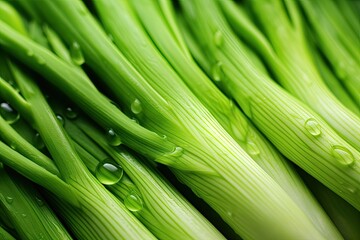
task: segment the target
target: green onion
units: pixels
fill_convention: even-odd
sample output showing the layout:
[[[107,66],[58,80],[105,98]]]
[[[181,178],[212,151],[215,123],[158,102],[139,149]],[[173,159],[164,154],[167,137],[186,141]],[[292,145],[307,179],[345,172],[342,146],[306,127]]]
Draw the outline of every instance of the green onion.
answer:
[[[320,115],[341,136],[360,152],[360,118],[350,111],[338,101],[325,84],[314,62],[307,39],[305,38],[304,29],[300,12],[294,1],[286,1],[282,2],[278,0],[267,1],[255,0],[250,2],[253,11],[252,12],[260,23],[265,36],[259,37],[262,33],[249,21],[245,22],[241,19],[235,20],[235,28],[239,28],[238,33],[243,36],[243,32],[247,33],[245,37],[256,48],[272,70],[283,87],[294,96],[305,103]],[[235,9],[231,1],[220,1],[224,6],[226,16],[230,15],[232,19],[236,18],[239,14]],[[265,46],[259,46],[260,41],[266,41]],[[245,28],[254,28],[245,31],[241,31]],[[248,32],[252,33],[257,33],[249,36]],[[258,40],[252,40],[255,38],[262,38]]]
[[[326,1],[298,1],[309,20],[313,33],[316,37],[319,47],[334,69],[337,76],[342,82],[342,83],[347,89],[359,108],[360,104],[360,39],[358,33],[358,28],[354,31],[346,21],[346,19],[336,5],[335,1],[331,0]]]
[[[39,9],[55,30],[59,31],[70,45],[76,40],[82,50],[86,63],[90,65],[115,92],[119,91],[116,97],[126,104],[126,108],[136,114],[142,112],[144,116],[152,116],[153,121],[148,118],[140,119],[141,124],[177,143],[174,148],[157,157],[157,161],[170,165],[182,181],[191,186],[194,191],[205,199],[226,220],[238,231],[246,236],[259,237],[269,236],[278,237],[283,236],[291,238],[307,235],[317,236],[322,238],[306,216],[280,187],[259,167],[250,158],[230,137],[191,93],[181,81],[166,82],[164,78],[145,80],[113,45],[86,9],[82,3],[66,1],[42,1]],[[44,75],[50,80],[50,75],[58,78],[51,80],[59,87],[64,84],[65,69],[69,69],[68,64],[61,61],[42,48],[11,30],[6,24],[0,24],[0,42],[8,52],[20,59]],[[30,48],[36,57],[40,55],[47,61],[45,65],[40,66],[25,54]],[[121,140],[131,146],[137,146],[129,140],[129,135],[123,134]],[[178,92],[170,89],[178,86]],[[283,221],[291,223],[285,227]],[[287,209],[291,207],[291,214]],[[111,117],[106,115],[103,119]],[[114,131],[119,135],[123,133]]]
[[[0,204],[9,221],[15,229],[21,239],[72,239],[62,224],[55,215],[35,188],[32,183],[31,183],[19,175],[12,172],[5,168],[1,167],[0,172]],[[3,235],[1,239],[7,239]]]
[[[206,66],[215,66],[218,61],[222,63],[223,80],[225,89],[234,97],[245,113],[253,122],[287,158],[291,160],[325,185],[341,196],[356,208],[360,209],[359,195],[360,177],[359,167],[360,161],[360,153],[339,136],[315,113],[306,106],[291,96],[273,82],[270,77],[257,70],[257,65],[252,63],[251,59],[242,48],[243,44],[231,30],[222,14],[217,2],[208,2],[200,0],[195,2],[181,1],[184,13],[194,36],[203,50],[209,62]],[[221,31],[224,37],[222,45],[218,47],[211,39],[217,31]],[[208,74],[213,69],[207,69]]]

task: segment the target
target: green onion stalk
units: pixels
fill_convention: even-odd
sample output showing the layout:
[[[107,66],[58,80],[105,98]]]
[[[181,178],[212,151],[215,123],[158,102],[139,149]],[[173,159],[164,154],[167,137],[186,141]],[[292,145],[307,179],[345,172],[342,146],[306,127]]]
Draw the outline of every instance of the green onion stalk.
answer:
[[[297,1],[304,11],[306,16],[309,21],[312,32],[315,36],[319,47],[324,55],[330,63],[336,74],[351,95],[358,107],[360,106],[360,45],[359,28],[354,26],[358,25],[358,21],[355,17],[355,22],[349,24],[346,19],[351,16],[349,15],[344,16],[335,2],[334,0],[326,1]],[[349,0],[342,4],[351,4]]]
[[[72,231],[78,238],[85,239],[114,239],[118,238],[133,239],[153,239],[155,238],[128,210],[125,206],[108,192],[91,174],[85,167],[82,162],[61,125],[47,103],[41,91],[34,81],[15,64],[10,62],[10,68],[22,95],[17,95],[17,98],[24,98],[20,101],[28,103],[17,110],[21,113],[24,109],[25,115],[29,114],[28,122],[33,125],[42,137],[47,148],[51,154],[61,175],[61,178],[56,177],[60,183],[51,187],[47,186],[49,190],[57,191],[56,197],[68,196],[73,202],[67,202],[55,197],[50,197],[58,203],[57,205]],[[41,186],[49,185],[51,178],[47,179],[51,173],[14,151],[0,144],[2,161],[24,175],[37,180],[42,179]],[[44,66],[45,62],[40,56],[34,56],[37,64]],[[16,95],[9,90],[9,98],[4,100],[17,100],[11,97]],[[8,28],[11,29],[6,23],[0,22]],[[33,56],[27,51],[27,55]],[[22,36],[20,32],[17,35]],[[24,34],[23,38],[27,38]]]
[[[95,2],[99,10],[99,16],[119,47],[127,45],[129,49],[136,50],[135,46],[141,42],[146,42],[151,45],[148,36],[155,43],[161,53],[149,47],[139,49],[139,54],[152,55],[152,59],[162,54],[177,72],[182,79],[197,97],[216,118],[227,131],[252,158],[274,179],[280,184],[293,199],[300,206],[310,215],[315,225],[320,226],[324,234],[329,234],[328,238],[338,238],[339,234],[327,216],[307,189],[298,175],[292,167],[256,129],[231,100],[226,97],[196,65],[177,27],[172,7],[169,1],[139,1],[130,2],[133,6],[127,5],[123,6],[117,1]],[[135,65],[140,66],[146,66],[145,72],[149,65],[146,60]],[[136,16],[140,19],[141,23],[131,25],[129,19],[136,23]],[[130,56],[130,50],[123,53]],[[128,32],[126,36],[121,33]],[[116,27],[112,24],[116,21]],[[158,66],[152,66],[153,70]],[[145,29],[141,28],[142,23]],[[134,10],[135,14],[131,14]]]
[[[99,128],[83,117],[79,116],[73,111],[70,115],[68,111],[69,107],[60,106],[59,103],[54,102],[52,105],[55,112],[67,116],[64,126],[69,135],[75,143],[76,148],[89,170],[131,211],[155,236],[161,239],[177,239],[185,237],[188,239],[224,239],[224,237],[183,197],[164,179],[158,171],[148,163],[140,161],[123,146],[113,146],[109,144],[109,140]],[[111,167],[112,173],[106,170]]]
[[[356,208],[360,209],[359,195],[360,177],[360,153],[343,139],[319,116],[308,107],[283,90],[267,75],[261,71],[257,71],[257,65],[252,63],[253,56],[249,57],[243,49],[243,44],[236,36],[227,23],[218,2],[200,0],[195,2],[181,1],[183,13],[188,25],[181,29],[191,28],[191,32],[183,31],[187,39],[195,38],[198,44],[194,41],[189,44],[190,48],[196,46],[203,51],[195,50],[196,54],[201,52],[206,56],[199,59],[207,59],[208,63],[202,66],[212,66],[205,70],[209,73],[220,63],[222,67],[220,68],[221,76],[225,89],[237,102],[245,113],[253,122],[284,155],[328,187],[345,199]],[[222,34],[224,40],[219,44],[212,40],[219,30]],[[180,25],[184,23],[179,21]]]
[[[50,208],[32,183],[18,174],[11,171],[5,167],[1,167],[0,172],[0,205],[7,218],[6,223],[10,222],[12,227],[14,228],[21,239],[68,239],[72,239],[62,224],[54,213]],[[3,235],[1,239],[7,239]]]
[[[134,114],[138,116],[140,123],[158,134],[167,136],[164,145],[152,144],[157,147],[154,152],[146,143],[153,142],[146,139],[140,142],[140,137],[129,131],[126,125],[121,126],[125,133],[118,131],[122,141],[153,158],[172,167],[179,178],[203,198],[239,233],[247,237],[257,238],[268,237],[276,237],[300,238],[310,235],[323,238],[307,217],[276,182],[269,176],[247,155],[215,120],[178,78],[174,72],[169,71],[169,76],[160,78],[155,81],[145,80],[115,47],[102,29],[80,1],[41,1],[41,7],[36,9],[70,45],[76,42],[80,47],[87,63],[110,87],[119,100]],[[95,98],[96,92],[93,88],[77,85],[78,89],[73,89],[77,78],[84,79],[82,74],[72,66],[61,60],[39,45],[17,33],[4,23],[0,23],[0,44],[8,52],[44,76],[62,90],[66,89],[69,97],[74,93],[78,96]],[[103,123],[114,117],[104,113],[98,121]],[[45,64],[33,61],[34,57],[43,59]],[[174,141],[176,146],[167,151],[159,152],[171,146]],[[32,57],[27,55],[28,49],[33,53]],[[83,102],[73,96],[77,104]],[[94,109],[88,106],[83,109],[90,111]],[[144,150],[139,149],[139,145],[148,147]],[[39,6],[37,0],[33,7]],[[291,224],[283,226],[284,221]],[[71,83],[66,77],[72,78]],[[273,212],[278,212],[274,217]]]
[[[249,20],[243,22],[243,17],[236,19],[242,13],[237,11],[237,6],[230,1],[222,1],[218,2],[225,8],[224,14],[234,26],[238,33],[250,43],[251,43],[263,58],[274,73],[280,84],[289,92],[305,103],[321,116],[341,136],[360,152],[360,117],[357,116],[344,106],[331,92],[327,87],[315,65],[309,44],[304,32],[303,21],[299,9],[295,1],[287,1],[273,0],[269,1],[255,0],[249,2],[254,18],[260,23],[265,35]],[[261,38],[256,40],[253,38]]]

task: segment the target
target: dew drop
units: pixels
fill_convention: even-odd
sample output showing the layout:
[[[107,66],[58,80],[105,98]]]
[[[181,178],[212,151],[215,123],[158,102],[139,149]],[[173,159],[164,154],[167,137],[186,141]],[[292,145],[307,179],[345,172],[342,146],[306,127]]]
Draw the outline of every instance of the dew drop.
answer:
[[[166,153],[157,158],[156,159],[157,162],[165,164],[172,164],[176,162],[180,156],[182,156],[184,151],[183,148],[179,147],[175,147],[175,148],[172,152]]]
[[[27,56],[30,57],[34,56],[34,54],[32,50],[28,50],[26,53]]]
[[[8,196],[7,198],[6,196],[6,201],[8,204],[12,204],[14,200],[12,197]]]
[[[335,70],[335,71],[337,75],[340,79],[345,80],[347,77],[347,64],[344,62],[342,61],[338,63],[338,67]]]
[[[33,138],[33,144],[36,148],[41,150],[42,149],[46,146],[45,145],[42,138],[39,133],[36,133]]]
[[[69,119],[75,119],[78,115],[77,111],[76,111],[72,108],[71,107],[67,107],[65,110],[65,116]]]
[[[211,73],[213,80],[217,82],[221,81],[221,80],[223,77],[223,71],[222,67],[223,63],[219,61],[219,62],[216,63],[213,67],[211,71]]]
[[[350,151],[350,150],[345,147],[336,145],[332,147],[332,154],[340,164],[346,166],[350,166],[354,164],[355,160],[353,155]]]
[[[120,181],[123,175],[123,170],[121,166],[117,164],[114,160],[113,160],[109,158],[98,163],[98,164],[95,171],[95,175],[98,180],[103,184],[107,185],[111,185],[115,184]]]
[[[107,137],[106,135],[109,144],[112,146],[119,146],[121,143],[121,139],[117,133],[112,129],[109,129],[107,133]]]
[[[79,44],[77,42],[73,42],[70,47],[70,55],[73,63],[79,66],[83,64],[85,61],[84,57]]]
[[[216,31],[214,35],[214,39],[213,40],[215,45],[218,47],[222,46],[222,45],[224,41],[223,33],[220,31]]]
[[[20,215],[24,218],[25,218],[28,216],[24,213]]]
[[[4,102],[0,104],[0,113],[3,118],[4,118],[7,123],[12,124],[19,120],[20,116],[20,114],[14,109],[13,109],[11,105],[5,102]]]
[[[36,62],[40,65],[44,65],[45,64],[45,60],[41,57],[37,56],[36,58],[35,56]]]
[[[43,206],[44,206],[44,201],[41,199],[37,197],[36,196],[36,201],[39,207],[40,205],[40,207]]]
[[[130,119],[137,124],[139,124],[139,120],[137,118],[134,117]]]
[[[140,101],[141,100],[135,99],[133,103],[131,105],[131,110],[134,114],[138,114],[142,112],[142,105]]]
[[[350,187],[347,187],[347,189],[350,193],[354,194],[358,191],[357,190],[355,187],[351,186],[348,186]]]
[[[180,157],[183,153],[184,152],[183,148],[179,147],[175,147],[174,152],[173,150],[170,154],[169,152],[169,156],[174,157]]]
[[[64,118],[62,118],[64,117],[60,115],[58,114],[57,113],[56,117],[59,123],[63,126],[64,126],[65,122]]]
[[[143,201],[140,195],[134,191],[132,191],[125,197],[124,202],[124,204],[127,208],[128,209],[133,212],[137,212],[143,209]]]
[[[246,147],[248,154],[249,154],[254,157],[259,155],[260,153],[260,151],[258,147],[254,142],[248,141],[246,145]]]
[[[318,136],[321,135],[321,129],[319,124],[315,119],[311,118],[310,118],[305,121],[305,127],[308,132],[312,135],[314,136]]]

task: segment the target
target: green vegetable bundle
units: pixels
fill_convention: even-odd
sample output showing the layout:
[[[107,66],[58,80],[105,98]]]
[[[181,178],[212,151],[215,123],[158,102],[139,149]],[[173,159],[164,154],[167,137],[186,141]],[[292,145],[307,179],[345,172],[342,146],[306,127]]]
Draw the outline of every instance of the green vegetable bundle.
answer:
[[[359,69],[358,55],[360,48],[357,33],[359,25],[351,22],[358,20],[353,3],[322,0],[319,4],[284,0],[250,0],[239,3],[219,0],[170,1],[166,0],[98,0],[87,2],[76,0],[22,0],[8,1],[0,0],[0,7],[0,211],[0,236],[5,239],[294,239],[357,239],[359,233],[356,226],[360,208],[360,132],[358,75]],[[340,207],[336,208],[326,202],[327,198]],[[321,22],[313,21],[318,13]]]

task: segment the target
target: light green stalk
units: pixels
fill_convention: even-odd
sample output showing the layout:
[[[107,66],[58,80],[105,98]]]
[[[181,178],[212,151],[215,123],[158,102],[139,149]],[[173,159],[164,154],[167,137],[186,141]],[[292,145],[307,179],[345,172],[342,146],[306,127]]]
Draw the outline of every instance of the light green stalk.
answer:
[[[79,203],[80,207],[74,207],[65,202],[58,205],[64,217],[71,229],[78,238],[85,239],[114,239],[118,238],[131,239],[154,239],[153,235],[126,209],[124,205],[107,192],[105,188],[88,172],[72,145],[67,135],[49,106],[46,101],[40,89],[30,77],[26,75],[13,63],[10,67],[21,92],[24,98],[30,105],[31,117],[27,120],[33,125],[43,138],[45,144],[52,156],[61,174],[62,179],[75,191],[74,197]],[[37,63],[41,65],[46,63],[41,57],[35,56]],[[74,222],[76,223],[83,222],[87,223],[82,225],[70,224]],[[8,27],[6,24],[2,24]]]
[[[231,30],[222,14],[217,2],[208,2],[204,0],[199,0],[195,2],[181,1],[184,13],[192,29],[192,33],[209,61],[215,63],[222,63],[221,73],[225,88],[234,97],[245,113],[253,122],[284,155],[345,199],[356,208],[360,209],[359,193],[360,177],[360,153],[339,136],[319,116],[274,83],[268,76],[257,70],[256,66],[242,49],[242,44]],[[212,39],[214,34],[219,31],[223,34],[223,43],[217,46]],[[207,69],[209,74],[212,69]]]
[[[15,238],[2,227],[0,225],[0,238],[4,240],[16,240]]]
[[[81,2],[77,1],[41,1],[41,8],[37,9],[69,43],[77,42],[83,51],[86,62],[110,85],[114,93],[121,89],[122,94],[117,93],[117,97],[123,101],[129,110],[132,103],[132,111],[143,116],[140,122],[152,130],[167,135],[169,140],[176,141],[178,147],[174,148],[155,159],[172,167],[179,178],[201,196],[227,221],[238,231],[245,235],[260,238],[264,236],[298,238],[305,235],[311,235],[321,239],[321,236],[304,214],[284,191],[259,167],[250,158],[220,126],[207,111],[180,81],[174,81],[166,82],[163,76],[158,82],[150,81],[145,81],[125,59],[109,40],[103,31]],[[0,24],[0,44],[9,52],[47,77],[57,77],[51,80],[60,87],[64,84],[64,75],[70,74],[64,70],[69,69],[68,65],[58,59],[44,49],[13,31],[4,24]],[[40,66],[25,54],[30,48],[34,56],[43,58],[46,64]],[[129,137],[122,139],[129,143]],[[103,116],[104,120],[112,116]],[[290,224],[283,226],[284,221]],[[144,110],[139,112],[139,106]],[[35,7],[40,3],[36,1]],[[289,208],[293,209],[290,214]]]
[[[96,176],[98,173],[97,167],[102,165],[104,160],[110,157],[120,164],[130,178],[124,176],[119,183],[107,186],[108,189],[113,192],[115,196],[126,203],[127,199],[134,195],[133,192],[137,192],[143,204],[142,209],[137,209],[134,214],[155,236],[161,239],[177,239],[181,238],[194,239],[223,239],[224,237],[186,200],[152,167],[148,164],[142,163],[137,159],[123,147],[116,147],[110,146],[106,137],[98,128],[79,116],[66,120],[64,125],[69,135],[76,143],[77,149],[84,162],[92,173]],[[65,107],[54,101],[52,104],[56,112],[65,115]]]
[[[141,210],[134,212],[134,215],[156,236],[160,239],[177,239],[181,238],[192,239],[224,239],[207,220],[193,207],[154,169],[148,164],[142,163],[128,152],[125,148],[120,146],[115,148],[109,145],[104,135],[97,129],[89,123],[82,119],[76,119],[75,124],[79,126],[87,135],[111,156],[117,163],[121,165],[127,174],[133,181],[135,189],[130,188],[128,192],[120,191],[114,191],[118,197],[124,201],[130,196],[132,191],[138,192],[142,199],[144,205]],[[79,138],[78,135],[74,138]],[[120,182],[120,185],[124,183]]]
[[[337,99],[343,103],[343,105],[359,116],[360,116],[360,109],[354,102],[349,94],[334,73],[330,68],[321,55],[318,49],[313,48],[312,50],[314,55],[315,63],[324,81],[327,86],[337,98]]]
[[[327,87],[317,69],[310,51],[309,43],[305,36],[299,9],[294,1],[270,0],[271,1],[255,0],[250,2],[254,14],[256,18],[260,23],[264,32],[264,36],[249,19],[245,22],[240,19],[233,21],[231,20],[241,14],[231,1],[218,1],[223,6],[225,16],[229,16],[230,21],[234,23],[235,29],[239,28],[237,32],[254,46],[254,47],[266,61],[269,66],[283,87],[314,110],[347,141],[360,152],[360,118],[353,113],[342,104],[331,92]],[[262,41],[264,41],[265,46],[257,45]],[[258,40],[252,39],[260,36],[262,38]],[[254,32],[257,34],[249,35],[248,32]],[[251,28],[244,31],[241,30],[245,28]],[[264,52],[265,48],[268,52]]]
[[[182,79],[228,132],[251,157],[275,180],[312,219],[315,225],[319,226],[324,234],[328,234],[328,238],[339,238],[339,234],[328,217],[321,208],[290,164],[278,152],[258,131],[235,105],[232,101],[227,98],[223,94],[199,68],[194,61],[183,39],[177,26],[172,7],[169,1],[163,0],[159,1],[140,0],[131,2],[131,3],[146,31],[126,35],[122,44],[130,44],[136,41],[135,38],[140,41],[145,41],[147,32],[162,54],[182,78]],[[125,26],[121,27],[124,23],[129,24],[123,18],[126,14],[120,13],[113,17],[113,22],[117,21],[118,36],[121,37],[121,32],[125,31]],[[217,35],[216,41],[222,42],[222,35]],[[111,11],[107,10],[105,14],[108,19],[111,15]],[[147,53],[142,49],[145,55]]]
[[[30,239],[28,240],[37,239],[72,239],[58,219],[34,187],[33,184],[13,172],[10,172],[4,168],[0,168],[0,205],[4,212],[21,239]]]
[[[347,89],[358,106],[360,106],[360,43],[358,33],[351,28],[346,21],[346,19],[338,9],[334,1],[328,1],[323,0],[319,1],[298,1],[310,22],[311,26],[319,44],[318,44],[323,53],[331,64],[334,69],[337,76],[342,82]]]

